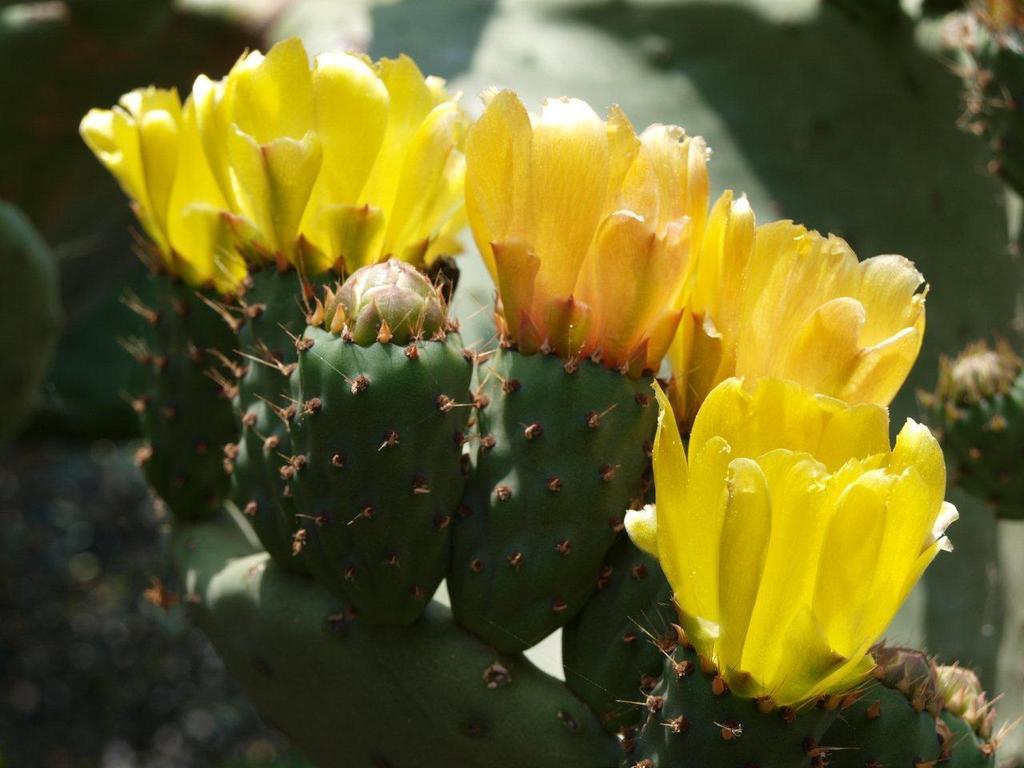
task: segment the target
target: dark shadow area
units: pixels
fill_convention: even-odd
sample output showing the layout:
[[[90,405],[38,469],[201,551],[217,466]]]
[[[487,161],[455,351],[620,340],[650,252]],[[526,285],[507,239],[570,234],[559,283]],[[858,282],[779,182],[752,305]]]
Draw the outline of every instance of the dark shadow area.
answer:
[[[722,118],[771,200],[752,200],[763,221],[784,216],[847,238],[861,258],[879,253],[902,253],[915,262],[930,282],[928,329],[921,359],[897,403],[895,423],[914,410],[913,389],[934,383],[938,351],[954,351],[965,339],[999,329],[1007,333],[1020,283],[1020,264],[1008,254],[1001,185],[985,172],[986,148],[955,126],[961,107],[961,83],[945,62],[914,44],[910,22],[883,33],[870,30],[826,9],[812,19],[792,24],[777,24],[744,7],[708,2],[645,7],[619,1],[573,8],[567,14],[641,47],[654,67],[682,74],[696,85],[704,102]]]
[[[494,11],[496,0],[401,0],[392,4],[374,6],[372,11],[373,35],[370,53],[373,58],[384,56],[393,57],[402,52],[415,59],[422,72],[451,79],[468,69],[486,21]]]
[[[11,768],[163,767],[222,768],[233,765],[264,764],[279,751],[203,636],[186,621],[180,602],[166,613],[144,599],[151,577],[169,577],[162,532],[167,521],[154,514],[151,498],[131,459],[131,451],[98,442],[88,451],[54,444],[22,445],[0,452],[0,752]]]

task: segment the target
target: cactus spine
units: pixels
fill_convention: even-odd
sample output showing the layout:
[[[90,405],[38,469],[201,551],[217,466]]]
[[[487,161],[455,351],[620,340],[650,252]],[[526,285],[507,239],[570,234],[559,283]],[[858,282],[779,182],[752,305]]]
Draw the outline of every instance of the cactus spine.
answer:
[[[149,386],[132,404],[139,414],[147,444],[138,451],[137,458],[152,488],[176,516],[186,519],[201,519],[217,513],[229,489],[229,477],[225,469],[222,452],[223,445],[237,441],[237,423],[231,401],[234,395],[233,366],[229,363],[237,342],[233,327],[225,322],[220,296],[158,274],[153,278],[161,282],[158,307],[148,307],[129,297],[128,303],[154,327],[154,345],[151,349],[138,342],[129,345],[130,350],[149,372]]]
[[[565,627],[562,637],[562,653],[566,684],[593,709],[607,729],[630,738],[641,719],[642,708],[636,701],[651,693],[662,670],[665,649],[674,647],[675,637],[671,590],[657,561],[637,548],[626,535],[617,539],[599,571],[595,584],[596,590],[580,613]]]
[[[937,723],[942,704],[934,662],[921,652],[902,648],[879,646],[872,651],[876,663],[875,680],[867,683],[864,689],[845,696],[840,704],[840,715],[824,737],[824,743],[831,749],[827,764],[845,768],[861,768],[865,766],[907,766],[911,768],[929,768],[937,764],[941,756],[941,744]]]
[[[777,707],[769,698],[749,699],[733,694],[712,661],[697,654],[682,630],[677,628],[677,644],[667,651],[660,680],[646,699],[647,716],[635,744],[627,743],[632,752],[627,764],[633,768],[685,768],[712,765],[723,768],[743,768],[754,765],[764,768],[796,768],[810,765],[825,754],[823,736],[835,716],[836,700],[807,703],[804,707]]]
[[[242,309],[239,336],[240,361],[236,405],[242,423],[239,443],[226,445],[226,459],[233,475],[233,499],[249,518],[258,537],[270,555],[285,569],[306,572],[304,558],[295,556],[292,543],[300,526],[289,486],[280,473],[292,452],[290,427],[295,411],[289,397],[290,377],[297,361],[294,341],[305,328],[304,304],[309,302],[315,285],[323,282],[322,278],[307,281],[294,269],[279,270],[270,264],[251,270],[244,294],[240,301]]]

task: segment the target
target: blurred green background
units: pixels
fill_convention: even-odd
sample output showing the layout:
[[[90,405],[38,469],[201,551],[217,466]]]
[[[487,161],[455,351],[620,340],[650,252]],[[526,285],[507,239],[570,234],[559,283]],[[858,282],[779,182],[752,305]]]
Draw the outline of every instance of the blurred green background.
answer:
[[[160,542],[162,524],[131,461],[135,421],[127,400],[136,385],[134,365],[117,342],[143,332],[120,299],[126,286],[144,294],[145,275],[133,251],[130,213],[119,190],[77,138],[77,121],[91,106],[110,106],[123,91],[150,83],[187,89],[198,72],[221,75],[242,50],[297,33],[313,54],[332,48],[367,50],[373,57],[412,54],[424,72],[446,77],[476,112],[479,92],[492,85],[513,87],[533,106],[544,96],[578,95],[600,110],[618,102],[637,126],[671,121],[705,137],[714,151],[711,170],[715,193],[730,187],[747,193],[762,220],[786,217],[847,238],[861,257],[898,252],[915,261],[930,283],[927,339],[921,358],[894,410],[894,424],[915,413],[914,389],[934,385],[938,354],[995,331],[1018,341],[1022,329],[1021,266],[1015,225],[1020,205],[986,169],[991,155],[984,142],[960,129],[964,88],[943,45],[942,3],[895,3],[815,0],[196,0],[69,0],[64,2],[0,3],[0,197],[23,208],[55,253],[61,278],[62,335],[35,412],[21,438],[0,455],[0,765],[104,768],[299,765],[257,720],[202,637],[186,627],[176,609],[164,614],[144,599],[150,580],[169,578]],[[954,533],[962,554],[939,561],[893,628],[894,637],[978,665],[989,686],[995,684],[997,645],[1016,620],[1000,599],[996,547],[1024,546],[1019,529],[1006,528],[997,536],[990,510],[957,494],[963,518]],[[458,306],[483,335],[491,289],[472,255],[462,260],[467,281]]]

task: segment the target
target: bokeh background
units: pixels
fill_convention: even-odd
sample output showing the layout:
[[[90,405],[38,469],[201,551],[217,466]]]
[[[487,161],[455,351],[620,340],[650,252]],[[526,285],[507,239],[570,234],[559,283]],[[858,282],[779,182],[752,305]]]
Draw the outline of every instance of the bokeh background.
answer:
[[[143,332],[121,300],[126,288],[145,296],[145,273],[134,253],[132,220],[121,193],[77,137],[77,122],[90,106],[109,106],[126,90],[150,83],[187,89],[199,71],[219,77],[245,47],[262,47],[289,35],[301,35],[312,55],[333,48],[366,50],[373,57],[410,53],[425,72],[448,78],[475,112],[480,91],[492,85],[515,87],[532,106],[545,96],[578,95],[600,110],[618,102],[639,128],[653,122],[675,122],[709,140],[714,193],[730,187],[747,193],[762,220],[785,217],[846,237],[861,256],[900,252],[915,261],[930,283],[928,332],[922,357],[894,409],[894,424],[917,412],[913,391],[935,384],[938,354],[955,352],[965,341],[997,332],[1017,343],[1024,325],[1017,199],[990,170],[992,154],[985,141],[965,129],[965,87],[947,42],[951,2],[905,2],[895,16],[883,0],[370,0],[50,0],[0,4],[0,197],[23,208],[51,248],[59,265],[63,334],[35,410],[14,444],[0,448],[0,767],[207,768],[304,765],[263,725],[226,675],[215,653],[175,610],[163,611],[146,599],[154,580],[172,579],[162,548],[163,521],[132,462],[135,417],[128,404],[139,374],[118,341]],[[1007,713],[1023,709],[1024,595],[1005,588],[1023,582],[1024,538],[1019,526],[995,527],[989,508],[953,492],[964,518],[953,531],[960,553],[939,561],[892,628],[892,637],[977,666],[989,687],[1006,695]],[[469,258],[460,309],[484,335],[491,290],[479,267]],[[557,666],[557,643],[536,652],[548,669]],[[16,295],[0,311],[19,313]]]

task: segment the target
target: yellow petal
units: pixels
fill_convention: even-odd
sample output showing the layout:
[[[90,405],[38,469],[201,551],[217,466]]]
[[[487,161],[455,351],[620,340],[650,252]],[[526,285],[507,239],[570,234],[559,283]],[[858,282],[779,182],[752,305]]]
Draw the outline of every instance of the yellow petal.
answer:
[[[279,138],[301,140],[314,126],[313,86],[308,57],[301,40],[293,37],[274,45],[264,57],[257,51],[244,56],[229,73],[227,86],[230,91],[231,121],[244,133],[252,137],[257,145],[268,144]]]
[[[620,211],[608,217],[601,225],[590,253],[584,263],[575,295],[592,308],[595,321],[591,331],[607,365],[616,367],[629,358],[630,353],[652,329],[657,318],[662,314],[685,277],[689,251],[688,231],[685,223],[670,233],[674,241],[670,244],[661,241],[646,221],[627,211]],[[630,279],[610,280],[612,274],[629,275]]]
[[[309,132],[299,141],[289,138],[279,138],[261,147],[249,136],[236,129],[231,136],[229,147],[235,193],[242,214],[256,225],[263,240],[262,245],[270,251],[292,257],[297,243],[299,225],[320,166],[321,156],[319,141],[314,133]]]
[[[656,501],[664,506],[656,507],[660,541],[664,543],[667,549],[662,565],[667,574],[678,574],[677,559],[674,549],[680,541],[686,539],[685,523],[681,518],[684,510],[688,484],[688,464],[682,441],[670,402],[656,381],[653,386],[659,407],[658,422],[652,452],[653,468],[655,483]],[[668,577],[674,588],[680,580]]]
[[[891,567],[880,556],[887,526],[893,523],[888,510],[888,499],[892,480],[879,470],[864,474],[840,493],[828,524],[814,599],[816,613],[828,630],[830,643],[841,652],[850,653],[864,640],[859,631],[871,596],[875,569]]]
[[[573,291],[581,264],[586,255],[598,225],[606,195],[609,172],[609,148],[605,125],[585,102],[565,98],[547,100],[534,124],[529,166],[531,179],[532,233],[526,237],[542,261],[537,283],[538,294],[553,297],[568,297]]]
[[[731,461],[727,480],[727,502],[722,528],[719,567],[719,608],[720,640],[718,646],[718,662],[726,668],[738,669],[742,668],[743,650],[762,579],[762,573],[771,536],[772,518],[772,507],[767,480],[759,465],[752,460],[741,458]]]
[[[657,514],[654,505],[649,504],[639,509],[628,509],[623,520],[627,534],[634,544],[640,549],[653,557],[658,558]]]
[[[528,209],[531,130],[528,114],[516,95],[510,91],[502,91],[491,98],[483,114],[470,128],[466,140],[466,210],[478,249],[493,278],[497,273],[491,248],[492,243],[506,240],[519,210],[520,218]],[[529,231],[525,229],[518,237],[526,237]]]
[[[214,81],[201,74],[195,81],[192,91],[196,122],[205,155],[222,194],[234,210],[238,210],[231,178],[228,148],[228,140],[231,133],[229,109],[226,100],[225,81]]]
[[[779,642],[778,630],[791,622],[810,604],[818,562],[821,555],[825,523],[820,511],[825,496],[827,475],[824,467],[809,455],[778,450],[761,457],[758,462],[763,471],[771,500],[771,532],[762,573],[762,582],[746,633],[741,668],[760,681],[778,680],[778,670],[789,650],[785,643]],[[723,539],[723,546],[730,545]]]
[[[780,629],[778,644],[787,648],[787,654],[774,676],[774,684],[761,695],[770,695],[773,701],[781,705],[797,705],[811,700],[821,692],[821,681],[841,678],[847,682],[840,690],[846,691],[862,680],[873,669],[873,664],[863,664],[861,655],[850,659],[838,653],[830,646],[823,627],[811,611],[804,607],[799,610],[791,622]]]
[[[527,244],[516,241],[508,243],[495,243],[491,245],[496,267],[496,283],[502,304],[502,309],[513,338],[518,338],[520,334],[520,321],[523,314],[528,312],[533,302],[535,281],[540,265],[539,261]]]
[[[889,473],[900,474],[913,467],[923,481],[928,492],[928,496],[924,503],[925,508],[938,515],[945,496],[946,484],[946,466],[941,447],[929,428],[908,418],[897,436],[888,468]]]
[[[883,408],[871,405],[849,406],[837,400],[817,395],[793,383],[776,379],[764,379],[752,382],[746,388],[741,380],[733,378],[720,383],[707,397],[696,418],[691,436],[691,446],[704,444],[712,435],[722,436],[729,442],[737,456],[756,457],[779,448],[812,454],[832,471],[851,457],[861,458],[888,451],[888,416]]]
[[[623,195],[624,182],[640,151],[640,142],[629,119],[620,107],[612,106],[609,110],[606,126],[609,150],[608,200],[604,210],[613,211],[621,209],[636,210]]]
[[[720,380],[735,373],[735,345],[739,327],[746,268],[753,253],[756,223],[754,214],[745,196],[734,200],[732,191],[726,191],[716,202],[708,220],[693,275],[693,285],[689,299],[690,311],[715,329],[717,338],[727,339],[713,361],[706,361],[699,355],[694,357],[691,367],[699,369],[704,383],[700,388],[705,393]]]
[[[371,67],[359,56],[341,53],[324,53],[315,59],[312,75],[316,120],[316,129],[322,143],[323,163],[321,177],[318,181],[318,200],[323,204],[344,204],[354,202],[358,197],[375,162],[387,128],[389,97],[387,88]]]
[[[695,452],[691,447],[686,495],[678,498],[675,493],[665,494],[659,479],[658,457],[663,456],[656,445],[655,475],[660,553],[663,570],[674,591],[676,601],[682,611],[709,626],[717,626],[719,619],[719,602],[718,579],[721,535],[727,500],[726,476],[732,456],[728,445],[721,437],[714,437]],[[679,433],[673,423],[669,428],[669,416],[663,416],[661,423],[666,434]]]
[[[251,241],[257,234],[250,223],[223,210],[200,202],[187,204],[175,214],[182,232],[187,232],[185,243],[187,256],[183,255],[180,262],[181,277],[187,282],[196,285],[212,284],[217,291],[227,294],[237,290],[249,271],[238,251],[238,243]]]
[[[191,99],[186,102],[182,117],[180,143],[168,215],[168,235],[173,250],[202,282],[216,278],[222,283],[230,278],[233,269],[228,268],[225,275],[217,265],[217,254],[241,243],[231,243],[226,237],[232,229],[219,218],[221,214],[228,214],[229,208],[207,162],[198,128],[194,105]]]
[[[465,119],[460,107],[450,100],[439,105],[430,112],[411,139],[402,169],[401,181],[391,214],[384,245],[385,254],[396,253],[404,244],[430,240],[439,226],[453,215],[462,203],[464,159],[460,150],[465,129]]]
[[[378,66],[379,75],[388,92],[388,104],[387,127],[372,171],[359,200],[389,211],[393,206],[401,178],[401,172],[412,139],[420,125],[434,107],[434,95],[421,72],[411,58],[403,55],[396,59],[382,59]]]
[[[327,248],[324,262],[311,267],[314,274],[335,266],[336,260],[341,259],[346,269],[338,272],[348,274],[376,260],[376,255],[380,253],[384,235],[384,218],[380,210],[367,205],[360,206],[339,204],[321,208],[318,213],[320,220],[317,229],[325,234]]]

